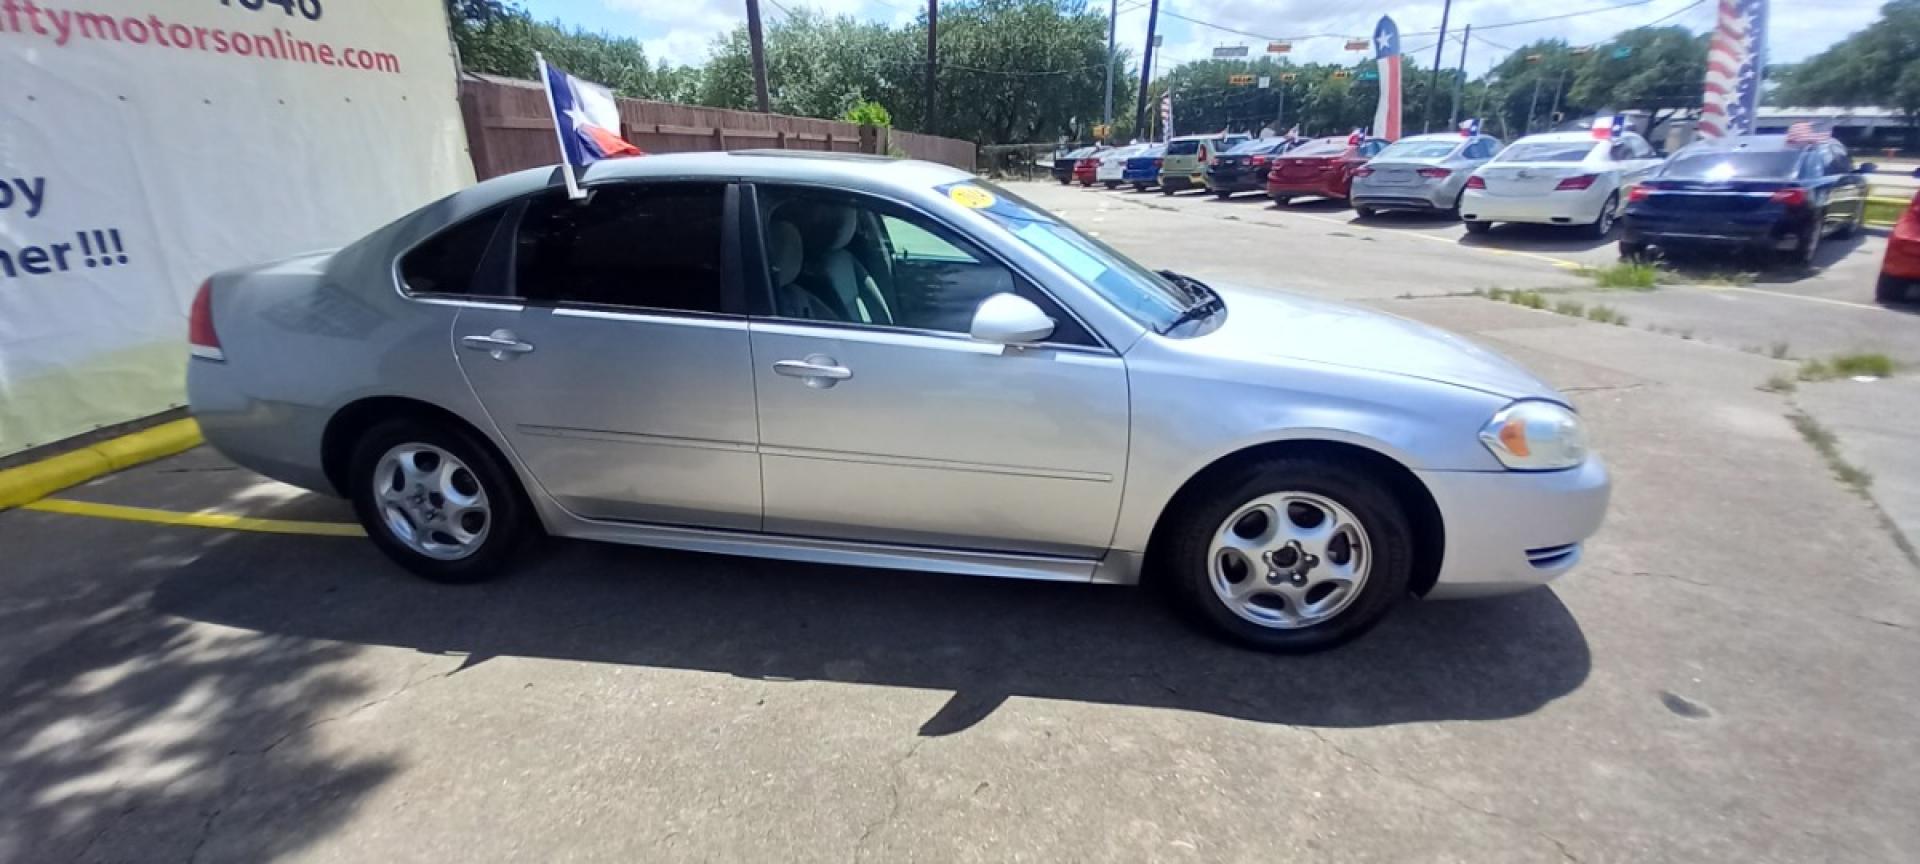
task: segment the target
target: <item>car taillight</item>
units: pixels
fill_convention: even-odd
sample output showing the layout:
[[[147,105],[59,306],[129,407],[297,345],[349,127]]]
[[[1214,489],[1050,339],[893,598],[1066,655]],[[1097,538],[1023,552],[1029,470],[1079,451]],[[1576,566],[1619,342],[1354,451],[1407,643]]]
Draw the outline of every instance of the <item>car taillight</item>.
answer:
[[[214,325],[211,307],[211,280],[206,280],[199,288],[190,308],[188,340],[190,344],[190,351],[193,356],[211,360],[224,361],[224,353]]]
[[[1254,156],[1251,160],[1252,166],[1257,169],[1266,167],[1269,161],[1269,157],[1265,156]]]
[[[1371,176],[1376,170],[1367,166],[1362,166],[1357,168],[1353,171],[1353,175],[1359,177],[1364,177]]]
[[[1628,202],[1639,202],[1648,198],[1653,190],[1647,186],[1641,185],[1636,185],[1629,190],[1628,197]]]
[[[1483,177],[1476,175],[1470,175],[1464,188],[1485,190],[1487,185]]]
[[[1158,169],[1163,167],[1164,160],[1160,158],[1155,158],[1153,161],[1153,167]]]
[[[1567,177],[1559,181],[1555,188],[1557,191],[1574,190],[1588,190],[1597,179],[1597,175],[1588,174]]]
[[[1770,200],[1787,207],[1801,207],[1807,203],[1807,195],[1805,189],[1795,187],[1779,189],[1772,193]]]
[[[1432,179],[1439,179],[1447,177],[1453,172],[1449,169],[1438,167],[1419,168],[1417,172],[1421,177]]]

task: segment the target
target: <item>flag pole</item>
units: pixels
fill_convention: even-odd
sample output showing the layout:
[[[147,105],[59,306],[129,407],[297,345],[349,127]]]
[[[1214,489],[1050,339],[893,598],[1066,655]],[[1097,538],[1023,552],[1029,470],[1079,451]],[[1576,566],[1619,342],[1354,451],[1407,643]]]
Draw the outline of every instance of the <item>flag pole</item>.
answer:
[[[584,196],[575,176],[572,160],[568,156],[563,125],[565,119],[559,116],[555,110],[558,104],[554,97],[548,64],[541,53],[536,52],[536,59],[543,88],[550,111],[554,117],[554,129],[560,152],[560,160],[569,200],[578,200]]]

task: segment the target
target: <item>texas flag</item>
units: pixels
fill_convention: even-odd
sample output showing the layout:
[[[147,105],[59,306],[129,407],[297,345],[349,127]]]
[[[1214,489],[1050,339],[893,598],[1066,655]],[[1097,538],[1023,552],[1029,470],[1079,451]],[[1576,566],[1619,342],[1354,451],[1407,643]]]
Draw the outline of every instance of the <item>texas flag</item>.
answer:
[[[1601,116],[1594,119],[1591,126],[1591,133],[1594,138],[1602,140],[1608,140],[1620,137],[1626,130],[1626,115],[1617,113],[1611,116]]]
[[[1402,129],[1401,54],[1401,42],[1397,27],[1390,17],[1383,16],[1377,24],[1372,41],[1377,64],[1379,95],[1372,130],[1376,136],[1392,141],[1400,138]]]
[[[577,178],[592,162],[608,158],[643,155],[643,151],[619,136],[620,121],[616,99],[606,87],[582,80],[546,63],[543,57],[537,56],[556,126],[570,196],[580,197]]]
[[[1461,135],[1465,137],[1470,137],[1477,136],[1480,132],[1480,122],[1478,118],[1470,118],[1459,123],[1459,130]]]

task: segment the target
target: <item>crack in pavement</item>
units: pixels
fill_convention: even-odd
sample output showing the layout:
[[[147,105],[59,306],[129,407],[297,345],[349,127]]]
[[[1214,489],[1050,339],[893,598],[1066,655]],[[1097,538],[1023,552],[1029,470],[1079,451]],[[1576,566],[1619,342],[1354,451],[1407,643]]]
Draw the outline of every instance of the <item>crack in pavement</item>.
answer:
[[[1321,743],[1341,756],[1361,766],[1375,775],[1388,780],[1402,782],[1437,796],[1462,809],[1519,827],[1553,844],[1563,859],[1579,864],[1582,860],[1573,853],[1565,842],[1514,817],[1464,801],[1443,789],[1410,776],[1386,771],[1369,760],[1342,747],[1319,730],[1312,727],[1295,727],[1303,729]]]
[[[920,748],[929,739],[925,737],[917,737],[904,755],[893,762],[889,769],[890,780],[887,787],[889,796],[889,805],[884,815],[870,823],[864,828],[856,844],[852,858],[856,861],[860,860],[863,856],[866,845],[877,830],[891,823],[898,815],[901,803],[898,785],[901,778],[901,771],[909,760],[914,758]]]

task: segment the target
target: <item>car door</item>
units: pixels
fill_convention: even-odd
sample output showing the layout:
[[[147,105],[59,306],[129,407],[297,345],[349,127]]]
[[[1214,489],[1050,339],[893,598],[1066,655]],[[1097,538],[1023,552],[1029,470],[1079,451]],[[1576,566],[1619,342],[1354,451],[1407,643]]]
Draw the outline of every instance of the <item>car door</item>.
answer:
[[[1062,307],[981,245],[921,211],[879,198],[816,189],[758,186],[759,231],[767,240],[765,315],[755,317],[750,327],[758,394],[767,531],[787,534],[989,551],[1096,557],[1109,545],[1118,511],[1128,437],[1127,381],[1123,362]],[[1029,298],[1057,322],[1055,332],[1039,345],[1012,347],[975,341],[967,335],[974,310],[984,298],[1007,291]]]
[[[760,485],[751,355],[729,212],[737,212],[737,192],[721,182],[607,183],[592,187],[586,201],[570,201],[560,189],[537,194],[522,206],[506,261],[508,303],[463,308],[453,324],[453,354],[501,436],[543,490],[570,512],[586,518],[753,530],[760,528]]]
[[[1825,180],[1830,186],[1823,212],[1829,229],[1837,228],[1863,216],[1867,193],[1867,185],[1864,177],[1855,171],[1852,161],[1844,146],[1833,140],[1821,144],[1819,155],[1823,156]]]

